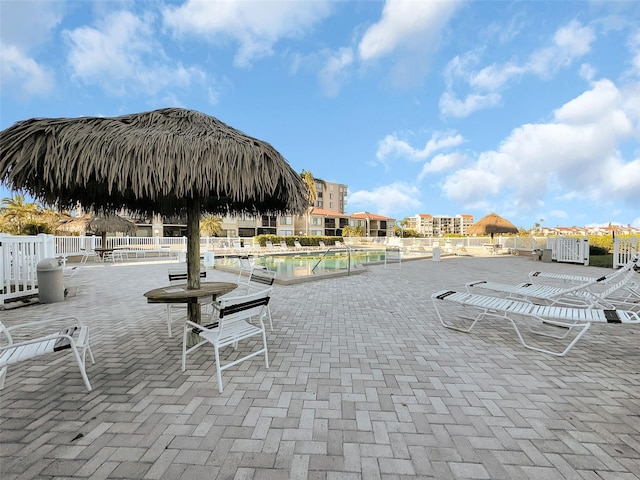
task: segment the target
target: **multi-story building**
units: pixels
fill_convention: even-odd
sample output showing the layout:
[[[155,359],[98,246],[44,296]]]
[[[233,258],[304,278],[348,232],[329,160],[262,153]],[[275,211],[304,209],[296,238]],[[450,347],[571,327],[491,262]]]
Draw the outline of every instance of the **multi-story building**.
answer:
[[[407,228],[412,229],[425,236],[431,237],[438,236],[443,236],[449,234],[455,234],[462,235],[466,234],[467,230],[474,222],[473,216],[468,214],[459,214],[453,217],[444,215],[417,214],[416,216],[405,218]]]
[[[221,237],[251,237],[263,234],[271,234],[281,236],[341,236],[345,226],[362,226],[368,236],[382,236],[393,235],[394,219],[364,212],[357,213],[350,216],[345,213],[347,192],[347,185],[315,179],[317,198],[306,214],[297,216],[285,215],[263,215],[258,217],[229,215],[222,218],[221,226],[222,230]],[[138,236],[186,236],[186,218],[163,218],[154,216],[130,218],[138,225]]]
[[[347,191],[348,190],[347,185],[329,182],[319,179],[315,179],[315,185],[317,198],[314,204],[314,207],[328,211],[345,214]]]

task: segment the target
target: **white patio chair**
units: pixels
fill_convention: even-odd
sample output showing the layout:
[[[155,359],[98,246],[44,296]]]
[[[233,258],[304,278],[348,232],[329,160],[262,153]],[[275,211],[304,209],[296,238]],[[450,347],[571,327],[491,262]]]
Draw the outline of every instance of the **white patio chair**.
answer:
[[[181,312],[180,318],[186,319],[187,313],[187,305],[183,303],[167,303],[167,316],[168,336],[172,338],[172,323],[174,320],[173,312]],[[188,277],[186,266],[182,267],[174,267],[168,269],[169,284],[173,285],[186,282]],[[206,279],[206,270],[201,270],[199,274],[201,279]]]
[[[266,369],[269,365],[266,332],[263,320],[270,298],[271,288],[247,295],[223,298],[213,303],[214,309],[211,317],[212,325],[203,326],[190,321],[185,322],[183,338],[182,363],[182,371],[186,371],[186,361],[187,355],[209,342],[213,347],[214,351],[219,392],[223,393],[222,371],[264,352]],[[262,336],[262,347],[223,365],[220,358],[220,351],[223,347],[231,345],[236,349],[238,342],[254,336]],[[187,349],[187,343],[190,332],[200,336],[200,341]],[[250,321],[257,318],[257,324]]]
[[[445,290],[432,293],[431,298],[441,324],[447,328],[468,334],[479,320],[489,317],[510,321],[522,345],[529,349],[557,356],[564,356],[586,332],[592,323],[623,323],[636,324],[640,323],[640,315],[636,312],[620,310],[591,309],[536,305],[525,301]],[[563,350],[553,350],[537,347],[525,342],[517,323],[518,318],[524,319],[529,325],[530,331],[539,335],[559,340],[566,340],[573,332],[578,331]],[[463,328],[445,321],[439,309],[439,304],[446,302],[454,303],[464,307],[470,307],[480,312],[475,317],[469,318],[473,321],[469,327]],[[532,324],[544,327],[545,331],[532,329]],[[565,333],[559,335],[557,326]]]
[[[249,294],[253,292],[260,291],[273,286],[276,276],[276,272],[262,267],[252,269],[247,286],[246,294]],[[266,305],[266,314],[268,317],[271,331],[273,329],[271,313],[269,305]]]
[[[62,352],[69,349],[80,370],[81,375],[88,391],[92,390],[86,371],[86,353],[88,352],[92,363],[95,363],[89,344],[89,337],[88,326],[81,325],[78,319],[73,317],[64,317],[23,323],[8,327],[0,322],[0,335],[3,339],[0,346],[0,390],[4,387],[8,366],[14,364],[56,352]],[[60,325],[64,325],[63,329],[50,333],[54,326],[61,329]],[[20,340],[16,341],[19,336]]]

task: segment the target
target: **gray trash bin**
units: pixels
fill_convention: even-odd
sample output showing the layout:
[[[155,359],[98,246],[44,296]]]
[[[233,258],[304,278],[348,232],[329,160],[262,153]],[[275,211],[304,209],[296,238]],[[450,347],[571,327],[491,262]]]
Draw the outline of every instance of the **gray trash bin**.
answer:
[[[37,264],[37,275],[39,295],[39,303],[52,303],[59,302],[64,300],[63,267],[59,260],[55,258],[48,258],[41,261]]]
[[[441,257],[441,251],[440,247],[433,247],[432,257],[432,261],[437,262],[439,262]]]
[[[550,249],[543,249],[541,258],[542,262],[549,263],[553,262],[552,261],[552,250]]]

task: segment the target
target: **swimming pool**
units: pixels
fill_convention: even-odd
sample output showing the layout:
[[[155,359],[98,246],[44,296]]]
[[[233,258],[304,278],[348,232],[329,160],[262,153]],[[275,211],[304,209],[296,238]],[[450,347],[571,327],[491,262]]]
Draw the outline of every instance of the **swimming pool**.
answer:
[[[386,254],[384,250],[366,249],[368,250],[351,250],[350,255],[345,251],[331,251],[326,254],[321,251],[256,256],[252,258],[256,265],[264,266],[270,270],[277,272],[276,283],[289,284],[317,280],[323,278],[364,273],[366,265],[385,263]],[[216,267],[228,268],[232,269],[237,268],[238,262],[237,258],[216,258]]]

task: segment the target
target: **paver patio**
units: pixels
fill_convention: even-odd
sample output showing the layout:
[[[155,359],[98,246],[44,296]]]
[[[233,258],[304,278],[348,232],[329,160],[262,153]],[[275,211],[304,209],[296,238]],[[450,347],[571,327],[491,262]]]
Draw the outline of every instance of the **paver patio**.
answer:
[[[364,274],[290,286],[276,285],[271,304],[274,327],[268,334],[270,369],[259,356],[224,372],[224,394],[217,392],[212,348],[190,355],[187,373],[180,370],[181,329],[176,323],[174,339],[167,336],[165,306],[145,304],[144,291],[166,284],[168,263],[89,265],[68,281],[72,295],[63,302],[1,311],[0,317],[7,324],[54,315],[73,314],[90,326],[95,364],[87,367],[93,390],[87,393],[77,368],[66,353],[10,367],[4,390],[0,391],[0,476],[3,480],[80,478],[171,479],[414,479],[555,479],[620,480],[640,478],[640,325],[594,325],[566,357],[554,357],[524,349],[507,322],[485,321],[471,335],[447,330],[439,324],[429,296],[434,291],[481,279],[509,282],[525,281],[531,269],[600,275],[608,270],[574,265],[541,263],[524,256],[498,256],[489,258],[464,257],[404,262],[400,270],[373,266]],[[212,271],[207,278],[234,281],[234,274]]]

